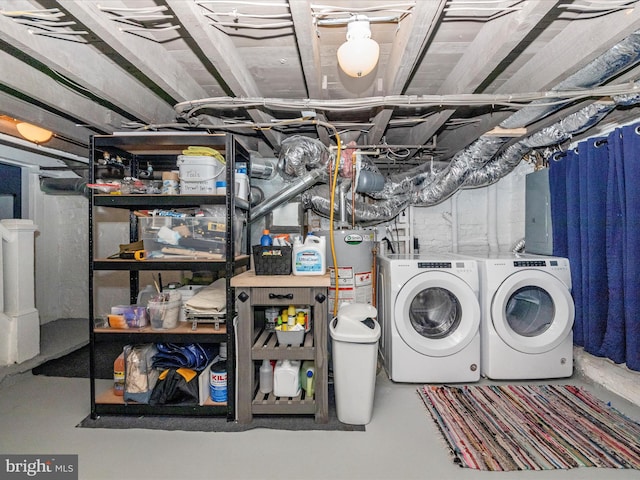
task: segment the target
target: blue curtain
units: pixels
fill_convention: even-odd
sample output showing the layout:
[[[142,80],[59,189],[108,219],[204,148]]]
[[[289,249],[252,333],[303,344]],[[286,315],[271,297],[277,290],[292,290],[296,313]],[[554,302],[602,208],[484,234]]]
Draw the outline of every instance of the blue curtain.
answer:
[[[574,332],[574,343],[583,347],[591,354],[609,358],[617,363],[626,363],[630,369],[640,370],[640,234],[640,154],[640,136],[638,127],[634,125],[617,129],[605,138],[593,138],[578,144],[577,148],[550,162],[550,183],[554,254],[569,258],[572,272],[572,292],[576,309]]]

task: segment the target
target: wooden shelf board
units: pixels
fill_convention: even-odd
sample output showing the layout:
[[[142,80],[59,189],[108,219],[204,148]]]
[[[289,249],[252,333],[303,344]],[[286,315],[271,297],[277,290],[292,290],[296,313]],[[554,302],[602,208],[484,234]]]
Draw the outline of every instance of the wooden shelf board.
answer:
[[[97,404],[120,405],[126,405],[123,396],[119,396],[114,394],[113,389],[109,389],[96,395],[95,402]],[[225,402],[214,402],[209,396],[202,406],[208,406],[223,407],[228,404]],[[135,402],[128,402],[129,404],[136,405],[142,405]],[[197,405],[193,405],[194,407]]]
[[[221,324],[219,329],[215,330],[214,326],[208,324],[198,323],[196,330],[192,330],[192,322],[179,322],[178,326],[174,329],[162,330],[154,330],[149,326],[137,329],[133,328],[127,329],[103,328],[95,328],[93,333],[100,334],[177,334],[222,335],[227,333],[226,324]]]

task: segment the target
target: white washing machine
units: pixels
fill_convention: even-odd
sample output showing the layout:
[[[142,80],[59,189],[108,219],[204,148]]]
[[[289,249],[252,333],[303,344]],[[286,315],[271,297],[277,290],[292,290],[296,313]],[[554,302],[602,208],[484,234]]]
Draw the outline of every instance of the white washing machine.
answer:
[[[378,319],[382,326],[380,350],[385,368],[390,379],[397,382],[434,383],[474,382],[480,379],[480,347],[479,326],[480,322],[479,283],[477,265],[474,260],[457,258],[452,255],[442,254],[427,255],[392,254],[378,257],[377,284]]]
[[[477,259],[480,278],[480,298],[482,317],[480,330],[481,342],[481,374],[491,379],[537,379],[570,377],[573,371],[573,342],[572,329],[574,321],[574,304],[571,294],[571,278],[569,260],[564,258],[527,254],[501,253],[474,255],[470,258]]]

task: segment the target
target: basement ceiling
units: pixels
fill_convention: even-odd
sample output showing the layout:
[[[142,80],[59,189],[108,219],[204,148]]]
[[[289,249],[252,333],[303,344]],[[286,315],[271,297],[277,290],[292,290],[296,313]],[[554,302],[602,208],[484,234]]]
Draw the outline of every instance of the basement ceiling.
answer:
[[[447,162],[482,138],[493,135],[504,137],[503,148],[550,126],[592,104],[611,102],[615,96],[635,91],[636,61],[630,61],[596,80],[579,78],[580,73],[640,28],[640,3],[620,0],[413,0],[265,0],[241,1],[191,0],[3,0],[0,4],[0,113],[50,129],[55,135],[45,146],[86,157],[90,135],[139,130],[194,130],[229,131],[240,134],[249,148],[278,155],[282,140],[294,134],[320,139],[325,145],[335,145],[337,132],[344,144],[353,141],[363,147],[379,151],[376,161],[391,173],[429,162]],[[336,51],[345,40],[347,23],[355,15],[365,15],[371,23],[371,36],[380,46],[379,62],[372,73],[360,78],[349,77],[337,66]],[[611,108],[606,117],[561,139],[565,143],[617,123],[638,117],[634,104]],[[513,115],[541,98],[559,104],[550,111],[520,120]],[[0,127],[5,135],[18,135],[11,123]]]

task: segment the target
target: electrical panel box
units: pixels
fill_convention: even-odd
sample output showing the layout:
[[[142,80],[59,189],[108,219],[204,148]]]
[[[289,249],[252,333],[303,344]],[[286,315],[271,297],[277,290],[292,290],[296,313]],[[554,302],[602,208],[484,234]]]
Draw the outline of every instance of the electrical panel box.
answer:
[[[549,169],[542,169],[526,175],[525,218],[525,251],[529,253],[547,255],[553,255],[553,241],[549,181]]]

